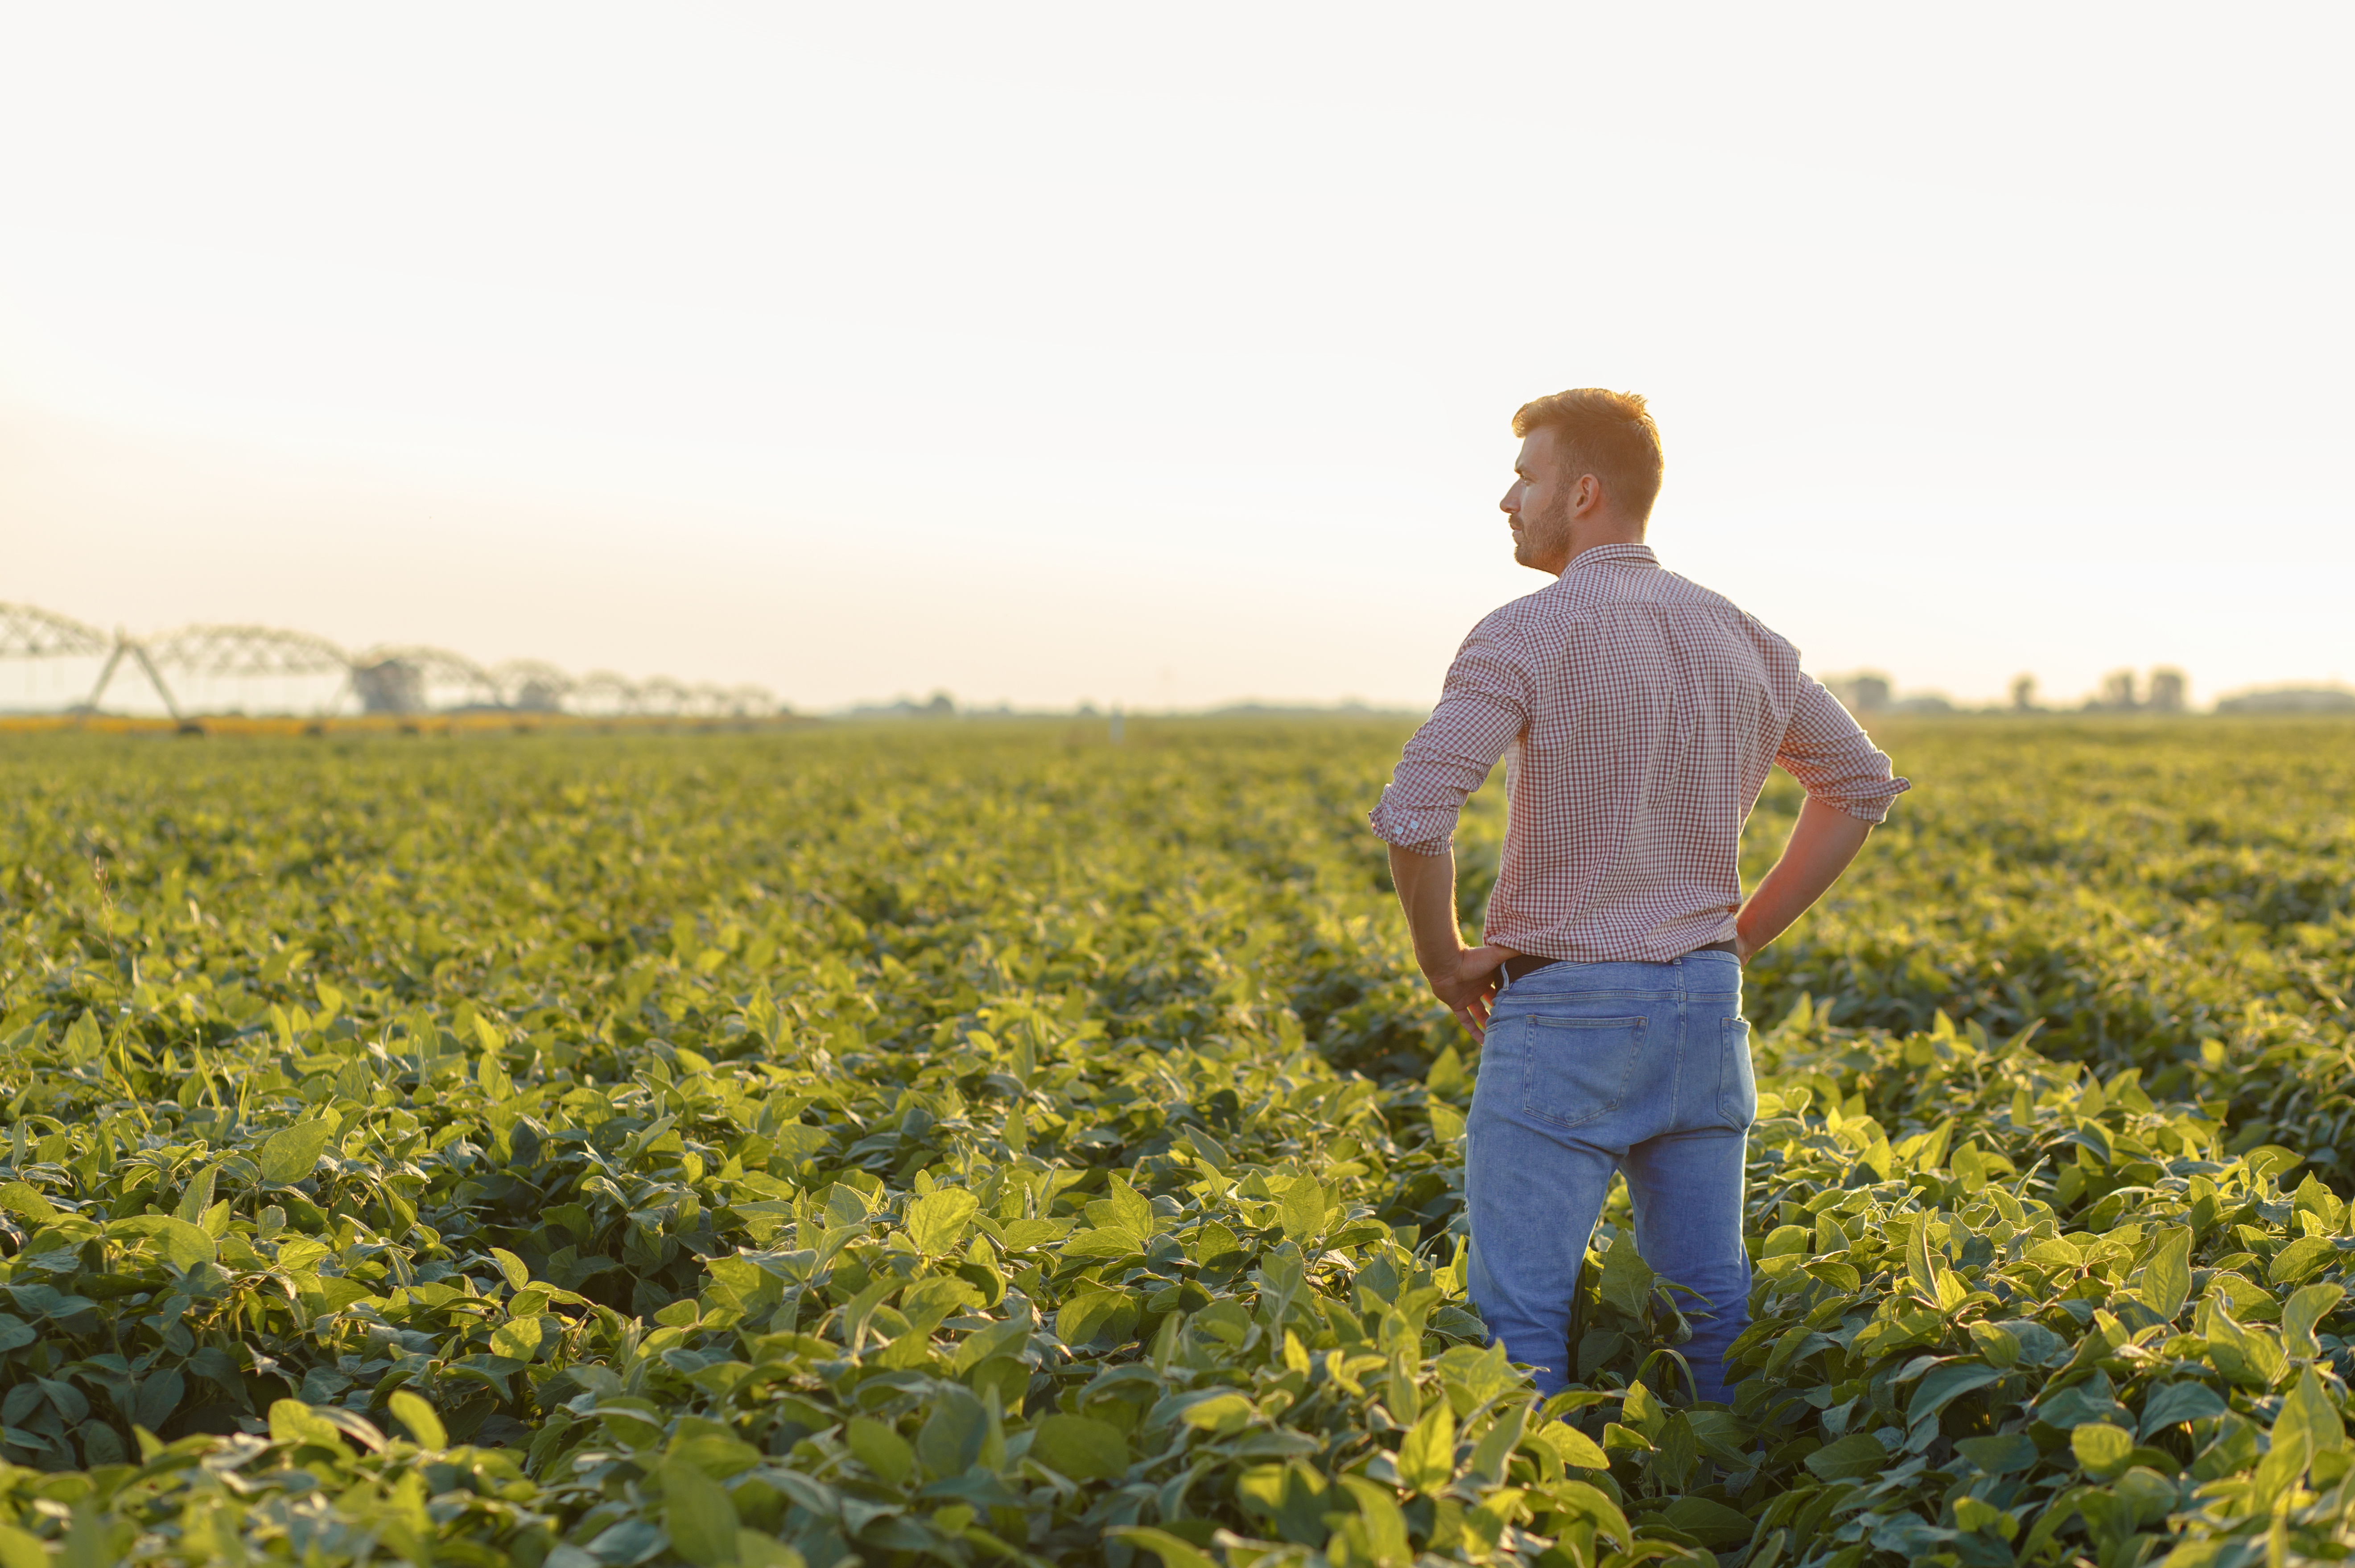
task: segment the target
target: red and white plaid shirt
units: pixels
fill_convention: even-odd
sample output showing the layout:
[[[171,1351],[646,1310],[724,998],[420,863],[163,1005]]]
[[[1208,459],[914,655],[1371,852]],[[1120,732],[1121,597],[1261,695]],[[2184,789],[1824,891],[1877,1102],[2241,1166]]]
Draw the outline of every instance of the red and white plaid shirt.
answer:
[[[1582,551],[1555,584],[1494,611],[1466,637],[1447,675],[1439,706],[1412,738],[1369,821],[1382,840],[1433,855],[1447,848],[1463,801],[1507,758],[1508,825],[1499,874],[1486,914],[1485,940],[1521,952],[1572,961],[1665,961],[1732,935],[1741,896],[1737,856],[1742,828],[1773,764],[1779,763],[1814,797],[1865,821],[1881,822],[1894,797],[1909,787],[1837,700],[1801,671],[1795,648],[1725,599],[1661,567],[1647,546],[1611,544]]]

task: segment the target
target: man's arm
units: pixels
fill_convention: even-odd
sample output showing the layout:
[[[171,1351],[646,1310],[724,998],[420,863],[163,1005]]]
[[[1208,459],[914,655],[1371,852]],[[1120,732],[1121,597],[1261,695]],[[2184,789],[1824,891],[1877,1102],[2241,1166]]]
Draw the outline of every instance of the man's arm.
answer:
[[[1738,913],[1735,938],[1737,956],[1744,963],[1790,927],[1827,891],[1856,856],[1873,826],[1884,819],[1893,798],[1910,788],[1853,718],[1820,683],[1802,673],[1790,723],[1777,749],[1776,761],[1806,789],[1806,800],[1780,859]]]
[[[1445,1003],[1476,1040],[1484,1040],[1489,1001],[1499,984],[1498,969],[1511,950],[1491,945],[1469,947],[1463,941],[1456,916],[1455,863],[1451,846],[1436,854],[1423,854],[1393,843],[1390,848],[1390,863],[1394,885],[1409,924],[1417,961],[1433,992]]]
[[[1874,825],[1812,796],[1806,799],[1780,858],[1739,912],[1735,938],[1737,956],[1743,964],[1791,926],[1828,890],[1856,856]]]

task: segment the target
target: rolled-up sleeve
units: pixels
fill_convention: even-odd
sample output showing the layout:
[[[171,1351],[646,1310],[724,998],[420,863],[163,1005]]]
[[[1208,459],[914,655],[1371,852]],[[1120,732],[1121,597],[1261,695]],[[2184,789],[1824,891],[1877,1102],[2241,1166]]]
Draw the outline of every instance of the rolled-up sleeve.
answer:
[[[1485,780],[1506,748],[1528,726],[1531,690],[1504,610],[1477,625],[1463,643],[1448,673],[1438,706],[1406,746],[1399,767],[1369,819],[1375,833],[1385,842],[1423,854],[1439,854],[1448,848],[1463,803]]]
[[[1859,820],[1876,824],[1883,821],[1895,797],[1911,788],[1909,779],[1894,776],[1890,758],[1874,747],[1869,736],[1836,698],[1817,681],[1801,674],[1797,699],[1775,760],[1800,783],[1810,798],[1821,800]]]

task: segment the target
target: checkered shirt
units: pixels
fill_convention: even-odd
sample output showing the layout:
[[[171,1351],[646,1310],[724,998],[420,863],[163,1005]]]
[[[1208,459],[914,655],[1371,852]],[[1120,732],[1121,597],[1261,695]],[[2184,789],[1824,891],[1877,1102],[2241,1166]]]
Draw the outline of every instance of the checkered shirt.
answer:
[[[1780,763],[1814,797],[1865,821],[1881,822],[1894,797],[1910,787],[1836,699],[1801,670],[1795,648],[1725,599],[1661,567],[1647,546],[1608,545],[1582,551],[1554,585],[1498,609],[1474,629],[1458,652],[1433,714],[1412,738],[1369,821],[1380,839],[1430,855],[1446,851],[1463,802],[1503,756],[1507,763],[1508,828],[1484,939],[1520,952],[1572,961],[1665,961],[1732,935],[1741,896],[1737,858],[1741,830],[1773,764]]]

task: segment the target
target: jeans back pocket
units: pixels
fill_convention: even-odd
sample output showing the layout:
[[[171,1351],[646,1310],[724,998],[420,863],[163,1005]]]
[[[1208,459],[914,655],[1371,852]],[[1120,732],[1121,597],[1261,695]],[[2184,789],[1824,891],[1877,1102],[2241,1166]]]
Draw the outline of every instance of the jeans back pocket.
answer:
[[[1756,1118],[1757,1098],[1750,1045],[1750,1026],[1747,1021],[1735,1016],[1722,1020],[1718,1111],[1727,1126],[1746,1130]]]
[[[1618,1109],[1625,1096],[1641,1047],[1646,1019],[1640,1017],[1608,1019],[1564,1018],[1535,1014],[1526,1020],[1530,1026],[1524,1060],[1523,1113],[1561,1127],[1576,1127]]]

